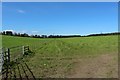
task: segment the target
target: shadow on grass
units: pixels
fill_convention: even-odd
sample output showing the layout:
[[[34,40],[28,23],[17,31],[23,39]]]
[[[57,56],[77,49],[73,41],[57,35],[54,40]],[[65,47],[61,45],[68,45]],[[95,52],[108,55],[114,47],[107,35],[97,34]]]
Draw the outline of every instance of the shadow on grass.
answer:
[[[33,79],[31,80],[36,80],[36,79],[33,73],[25,61],[25,58],[29,58],[34,56],[35,52],[34,54],[32,51],[28,51],[30,52],[24,54],[23,57],[19,58],[14,61],[4,63],[2,71],[2,80],[19,80],[17,79],[22,80],[28,80]]]

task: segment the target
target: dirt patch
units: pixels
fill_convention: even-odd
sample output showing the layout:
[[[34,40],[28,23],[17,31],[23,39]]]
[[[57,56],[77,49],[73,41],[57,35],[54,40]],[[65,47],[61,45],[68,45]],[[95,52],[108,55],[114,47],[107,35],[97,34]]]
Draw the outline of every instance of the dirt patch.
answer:
[[[66,77],[71,78],[118,78],[118,58],[116,53],[114,54],[106,54],[93,58],[82,59],[78,59],[74,62],[75,64],[74,68],[72,69],[69,76]]]

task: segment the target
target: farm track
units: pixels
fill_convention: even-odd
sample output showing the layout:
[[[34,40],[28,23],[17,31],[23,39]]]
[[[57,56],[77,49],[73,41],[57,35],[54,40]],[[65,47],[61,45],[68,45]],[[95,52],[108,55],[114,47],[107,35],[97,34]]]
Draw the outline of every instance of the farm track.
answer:
[[[96,58],[88,58],[87,60],[83,59],[85,60],[81,59],[76,59],[74,68],[73,69],[72,71],[71,69],[71,75],[69,75],[66,77],[73,78],[118,78],[118,74],[117,76],[118,70],[117,60],[114,61],[113,59],[118,57],[117,56],[112,54],[103,54],[103,55],[95,57]]]
[[[118,67],[117,63],[118,65],[117,61],[119,60],[115,60],[113,59],[117,59],[117,54],[115,53],[116,54],[112,53],[114,54],[103,54],[99,56],[97,56],[93,58],[88,58],[87,60],[79,58],[75,57],[77,58],[72,57],[74,58],[71,57],[67,58],[62,58],[59,60],[69,60],[73,62],[74,66],[70,71],[70,72],[67,73],[69,74],[64,77],[73,78],[118,78],[118,74],[117,76],[118,70],[117,71]],[[67,50],[73,49],[76,47],[72,47],[74,46],[70,44],[62,41],[60,41],[63,46],[64,43],[64,47],[65,46]],[[56,45],[59,51],[60,48]]]

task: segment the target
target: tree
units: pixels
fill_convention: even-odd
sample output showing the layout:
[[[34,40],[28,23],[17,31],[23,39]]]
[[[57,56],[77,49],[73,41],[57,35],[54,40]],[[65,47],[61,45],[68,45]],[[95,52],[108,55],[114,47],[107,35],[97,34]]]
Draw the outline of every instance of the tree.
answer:
[[[29,37],[29,35],[25,33],[20,35],[22,37]]]
[[[17,36],[18,36],[18,34],[16,32],[12,35]]]
[[[8,35],[12,36],[13,35],[12,31],[6,31],[6,35]]]
[[[41,35],[42,38],[47,38],[47,35]]]
[[[4,32],[3,30],[2,35],[5,35],[5,31]]]

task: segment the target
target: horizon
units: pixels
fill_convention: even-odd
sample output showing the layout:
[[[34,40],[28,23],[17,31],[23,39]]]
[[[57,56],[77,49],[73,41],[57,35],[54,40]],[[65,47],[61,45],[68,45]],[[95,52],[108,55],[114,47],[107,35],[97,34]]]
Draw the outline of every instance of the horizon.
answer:
[[[97,34],[105,34],[116,33],[120,33],[119,31],[117,32],[110,32],[98,33],[93,33],[84,35],[76,34],[50,34],[45,36],[48,36],[53,35],[54,36],[58,36],[56,35],[61,36],[74,36],[72,35],[77,36],[85,36]],[[16,32],[12,30],[5,30],[1,31],[0,32],[1,33],[3,33],[5,31],[6,33],[6,31],[10,31],[14,34],[17,33],[18,34],[18,32]],[[33,34],[23,33],[19,33],[20,34],[28,34],[29,36],[36,35],[37,35],[37,34]],[[38,34],[40,36],[42,35],[46,35],[44,34]]]
[[[116,2],[89,2],[91,3],[83,2],[41,2],[35,3],[37,2],[18,2],[20,3],[12,2],[3,2],[2,7],[3,19],[2,30],[12,30],[18,33],[26,33],[30,35],[32,34],[43,35],[41,34],[48,35],[52,35],[52,34],[56,35],[60,34],[65,35],[83,35],[94,34],[105,33],[118,32],[118,3]]]

